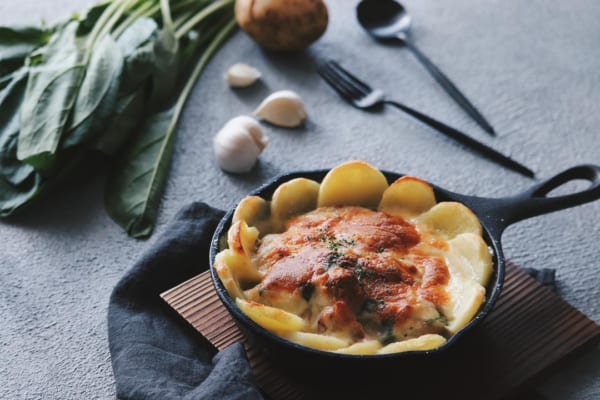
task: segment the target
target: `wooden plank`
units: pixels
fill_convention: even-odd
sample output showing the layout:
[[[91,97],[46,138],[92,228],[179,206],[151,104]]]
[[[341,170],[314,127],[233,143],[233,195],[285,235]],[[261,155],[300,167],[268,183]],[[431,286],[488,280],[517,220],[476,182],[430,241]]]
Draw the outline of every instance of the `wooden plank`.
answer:
[[[466,393],[467,398],[502,398],[536,377],[543,371],[575,351],[593,342],[600,340],[600,327],[581,313],[565,302],[552,291],[538,283],[519,268],[509,263],[507,267],[503,292],[493,311],[472,333],[469,340],[481,340],[489,345],[484,348],[485,354],[473,354],[467,340],[458,341],[457,346],[466,347],[453,373],[460,374],[462,364],[467,371],[469,363],[485,363],[479,367],[486,374],[485,381],[492,384],[475,386],[477,393]],[[216,294],[208,271],[197,276],[161,294],[162,298],[212,344],[216,350],[221,350],[235,342],[244,340],[243,336]],[[307,400],[316,397],[314,393],[285,376],[266,359],[244,342],[257,385],[273,400]],[[482,386],[488,392],[481,393]]]

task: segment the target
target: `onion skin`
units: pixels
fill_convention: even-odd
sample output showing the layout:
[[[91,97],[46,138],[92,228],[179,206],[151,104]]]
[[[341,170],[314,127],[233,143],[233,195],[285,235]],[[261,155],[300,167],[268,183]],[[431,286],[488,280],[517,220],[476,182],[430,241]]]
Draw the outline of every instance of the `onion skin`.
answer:
[[[291,51],[300,50],[305,48],[322,36],[328,25],[328,12],[323,0],[236,0],[235,7],[235,17],[240,27],[260,45],[267,50],[278,51]]]

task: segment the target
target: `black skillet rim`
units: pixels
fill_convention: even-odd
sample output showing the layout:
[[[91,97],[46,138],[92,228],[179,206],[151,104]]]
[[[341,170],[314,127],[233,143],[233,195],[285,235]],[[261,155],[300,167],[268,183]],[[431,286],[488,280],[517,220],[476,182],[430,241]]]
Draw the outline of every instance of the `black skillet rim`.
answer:
[[[505,262],[499,237],[493,235],[496,230],[486,224],[478,213],[476,207],[471,206],[470,209],[477,215],[483,229],[483,237],[488,246],[492,250],[493,274],[486,288],[486,299],[477,314],[468,324],[455,334],[449,337],[443,345],[435,349],[423,351],[413,351],[385,354],[361,355],[342,354],[310,348],[287,340],[271,332],[257,324],[244,314],[237,306],[223,285],[214,268],[214,261],[219,249],[220,240],[224,233],[229,229],[236,204],[225,215],[220,221],[213,235],[211,242],[209,256],[211,280],[221,301],[232,315],[237,323],[243,325],[253,333],[261,336],[268,341],[272,341],[295,350],[331,359],[342,359],[355,360],[366,359],[370,360],[381,359],[401,359],[425,356],[431,356],[443,353],[480,322],[489,314],[501,293],[505,272]],[[299,171],[278,175],[248,194],[248,196],[256,195],[269,200],[276,188],[281,184],[292,179],[302,177],[315,180],[320,183],[330,169]],[[428,182],[433,187],[437,202],[449,200],[461,202],[465,198],[472,197],[451,192]],[[407,175],[381,170],[389,184],[399,178]]]

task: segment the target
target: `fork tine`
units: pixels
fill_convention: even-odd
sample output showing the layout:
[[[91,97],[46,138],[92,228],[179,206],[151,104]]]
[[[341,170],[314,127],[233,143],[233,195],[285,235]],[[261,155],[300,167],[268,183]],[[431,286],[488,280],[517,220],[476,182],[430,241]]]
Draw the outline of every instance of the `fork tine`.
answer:
[[[324,65],[320,65],[317,69],[318,74],[346,101],[352,103],[355,99],[355,95],[353,95],[343,83],[338,79],[336,77],[329,68]]]
[[[362,81],[340,65],[339,63],[333,60],[329,60],[328,64],[332,70],[336,71],[337,75],[344,77],[346,82],[350,83],[352,86],[361,91],[362,94],[365,95],[369,93],[373,90],[369,85]]]
[[[365,92],[351,83],[347,78],[343,76],[329,64],[325,63],[323,66],[323,71],[329,75],[331,79],[335,80],[339,86],[343,88],[348,95],[354,100],[359,100],[366,96],[370,92]]]

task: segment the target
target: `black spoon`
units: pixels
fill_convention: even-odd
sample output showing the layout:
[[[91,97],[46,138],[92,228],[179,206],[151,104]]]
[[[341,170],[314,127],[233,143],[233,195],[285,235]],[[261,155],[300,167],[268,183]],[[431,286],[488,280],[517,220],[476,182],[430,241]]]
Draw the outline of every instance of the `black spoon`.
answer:
[[[413,52],[413,53],[434,78],[445,90],[484,130],[492,135],[496,135],[494,129],[480,112],[475,107],[459,90],[450,80],[450,79],[437,68],[428,57],[423,54],[408,37],[408,32],[411,25],[411,18],[401,4],[394,0],[363,0],[357,7],[357,18],[362,27],[372,36],[380,40],[395,40],[400,42]]]

